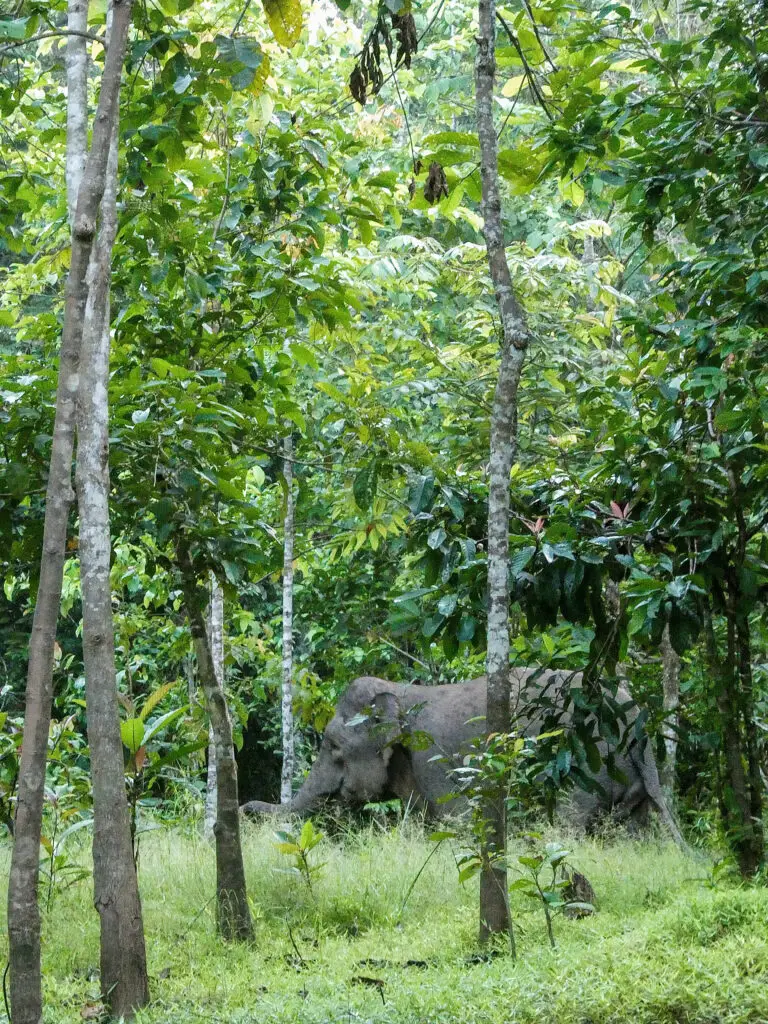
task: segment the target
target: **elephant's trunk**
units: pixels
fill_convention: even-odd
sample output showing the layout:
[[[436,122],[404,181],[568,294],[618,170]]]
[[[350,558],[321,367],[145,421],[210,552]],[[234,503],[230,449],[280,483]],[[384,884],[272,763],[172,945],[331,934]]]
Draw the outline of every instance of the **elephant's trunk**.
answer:
[[[329,752],[323,743],[318,757],[304,783],[289,804],[273,804],[260,801],[252,801],[241,806],[241,810],[247,814],[303,814],[337,792],[340,787],[342,779],[342,772],[333,762]]]

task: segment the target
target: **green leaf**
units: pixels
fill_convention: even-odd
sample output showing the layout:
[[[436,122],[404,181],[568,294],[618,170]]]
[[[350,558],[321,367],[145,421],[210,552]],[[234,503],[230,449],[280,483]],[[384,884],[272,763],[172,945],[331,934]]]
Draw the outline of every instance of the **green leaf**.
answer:
[[[295,855],[301,852],[300,847],[294,842],[281,842],[275,844],[276,849],[281,853],[288,855]]]
[[[301,146],[309,155],[321,168],[326,169],[329,165],[329,160],[328,155],[324,147],[318,142],[311,138],[303,138],[301,141]]]
[[[177,708],[170,711],[161,716],[148,727],[143,737],[142,745],[146,745],[158,734],[183,716],[189,710],[189,705],[184,705],[183,707]]]
[[[318,364],[314,353],[307,347],[294,341],[290,346],[290,356],[302,367],[308,366],[313,369],[318,369]]]
[[[428,639],[435,635],[435,634],[445,622],[445,616],[438,614],[426,618],[422,627],[422,633],[424,637]]]
[[[398,182],[398,175],[396,171],[385,171],[369,179],[365,183],[366,187],[377,187],[394,189]]]
[[[361,511],[367,511],[371,506],[375,497],[377,487],[378,461],[374,459],[360,470],[353,481],[353,495],[356,503]]]
[[[138,717],[145,722],[148,716],[168,694],[174,690],[178,684],[177,680],[172,680],[155,689],[147,698]]]
[[[231,38],[227,36],[218,35],[215,40],[221,57],[230,76],[230,80],[233,88],[238,91],[247,89],[253,86],[258,86],[267,75],[269,68],[269,62],[267,56],[262,51],[258,41],[244,37]]]
[[[122,742],[127,747],[131,754],[135,755],[142,745],[145,732],[145,726],[143,721],[138,718],[131,718],[121,723],[120,729]]]
[[[445,501],[452,514],[457,521],[463,521],[465,513],[463,505],[455,493],[449,488],[443,487],[441,490]]]
[[[300,0],[262,0],[269,25],[276,40],[280,45],[289,48],[293,47],[299,39],[302,28],[302,10]]]
[[[467,642],[472,640],[475,634],[476,628],[476,620],[470,615],[462,615],[457,632],[457,639],[461,642]]]
[[[408,502],[411,511],[415,514],[425,511],[430,505],[433,499],[435,482],[434,475],[431,470],[415,480],[411,487]]]
[[[451,191],[448,197],[443,199],[438,205],[438,209],[441,214],[448,217],[453,216],[459,206],[464,195],[464,186],[463,182],[459,182]]]
[[[584,744],[586,755],[588,765],[593,774],[599,773],[602,767],[602,758],[597,744],[591,740],[585,740]]]
[[[530,562],[537,550],[535,545],[529,545],[514,552],[510,560],[510,574],[513,578],[517,578]]]
[[[531,881],[525,878],[521,878],[512,882],[508,887],[510,891],[521,891],[529,895],[532,892],[537,895],[536,890],[535,890]]]
[[[0,40],[12,40],[16,41],[25,39],[27,23],[30,19],[26,17],[14,19],[6,19],[0,20]]]
[[[523,855],[518,857],[519,864],[534,870],[538,870],[544,862],[544,857],[540,855],[533,856],[529,855]]]
[[[439,549],[447,537],[447,533],[443,527],[438,527],[430,532],[427,538],[427,544],[429,548],[435,550]]]

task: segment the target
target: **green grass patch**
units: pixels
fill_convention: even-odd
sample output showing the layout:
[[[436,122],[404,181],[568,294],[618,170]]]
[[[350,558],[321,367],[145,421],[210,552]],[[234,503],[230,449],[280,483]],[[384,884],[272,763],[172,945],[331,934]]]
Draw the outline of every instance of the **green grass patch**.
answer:
[[[555,920],[556,950],[549,949],[543,914],[531,900],[513,899],[519,956],[515,963],[505,952],[487,961],[476,962],[477,884],[458,885],[454,853],[446,842],[431,858],[402,910],[408,888],[434,847],[416,822],[388,830],[375,825],[324,839],[313,853],[324,865],[309,890],[302,880],[286,871],[291,862],[276,851],[270,826],[245,827],[246,865],[257,935],[251,946],[224,944],[214,932],[214,857],[212,847],[191,832],[155,831],[143,837],[139,864],[154,1003],[138,1017],[140,1024],[177,1024],[181,1022],[256,1022],[458,1024],[716,1024],[768,1021],[768,891],[708,882],[709,863],[656,840],[573,840],[571,862],[593,882],[600,908],[594,916],[579,921]],[[91,882],[82,881],[56,896],[43,924],[47,1022],[80,1022],[82,1007],[98,998],[98,918],[91,905]]]

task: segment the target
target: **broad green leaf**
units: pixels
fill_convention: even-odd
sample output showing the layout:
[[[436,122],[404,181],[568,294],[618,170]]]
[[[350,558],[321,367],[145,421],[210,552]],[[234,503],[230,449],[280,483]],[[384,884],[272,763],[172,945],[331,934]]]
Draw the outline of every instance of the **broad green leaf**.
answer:
[[[521,74],[513,77],[507,80],[501,90],[502,95],[509,98],[515,98],[525,86],[527,82],[527,74]]]
[[[289,48],[293,47],[299,39],[302,28],[302,9],[300,0],[262,0],[264,8],[270,28],[277,42],[282,46]]]
[[[438,206],[439,212],[446,216],[452,216],[458,208],[464,195],[464,186],[463,182],[459,182],[452,190],[447,198],[443,199]]]
[[[22,40],[26,37],[27,25],[30,19],[26,17],[14,19],[0,19],[0,40],[11,40],[15,41]]]
[[[189,709],[189,704],[184,706],[174,709],[161,716],[148,727],[143,738],[143,745],[147,745],[152,739],[162,731],[181,718]]]
[[[304,138],[300,141],[302,147],[318,165],[324,169],[329,166],[329,160],[327,152],[321,143],[311,138]]]
[[[430,532],[427,539],[427,543],[428,547],[434,550],[438,550],[446,539],[447,537],[447,533],[443,527],[438,527]]]
[[[434,476],[431,472],[427,472],[422,476],[417,478],[410,489],[408,504],[414,514],[424,511],[430,506],[434,493],[434,487],[435,483]]]
[[[308,366],[313,369],[318,369],[318,364],[314,353],[307,347],[294,341],[290,346],[290,354],[301,367]]]
[[[376,458],[360,470],[353,481],[353,494],[356,503],[361,511],[367,511],[371,506],[376,495],[378,471],[378,464]]]
[[[138,718],[131,718],[121,723],[120,729],[122,742],[128,749],[131,753],[135,755],[142,745],[145,732],[145,726],[143,721]]]
[[[467,642],[472,640],[475,634],[476,626],[476,621],[471,615],[463,615],[460,620],[459,627],[457,633],[457,639],[461,642]]]

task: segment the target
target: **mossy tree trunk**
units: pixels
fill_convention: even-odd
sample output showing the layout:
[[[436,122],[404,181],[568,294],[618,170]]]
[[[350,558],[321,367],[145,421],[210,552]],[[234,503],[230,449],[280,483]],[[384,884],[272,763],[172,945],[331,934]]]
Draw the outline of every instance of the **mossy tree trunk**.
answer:
[[[203,690],[215,745],[217,784],[216,820],[213,829],[215,840],[217,879],[217,925],[220,933],[225,939],[248,940],[253,939],[253,928],[247,896],[241,839],[237,774],[231,721],[221,680],[217,678],[206,625],[207,588],[198,587],[196,567],[187,540],[182,540],[177,546],[177,557],[185,603],[197,661],[198,677]]]
[[[487,725],[488,733],[507,733],[510,729],[509,622],[509,504],[510,472],[516,446],[518,387],[528,343],[528,328],[514,290],[506,258],[501,211],[496,133],[493,116],[493,95],[495,76],[495,39],[496,19],[495,0],[480,0],[475,76],[476,109],[482,188],[482,208],[488,261],[502,328],[499,371],[491,415],[488,520]],[[504,786],[500,785],[486,797],[482,813],[484,827],[480,889],[480,941],[485,943],[491,934],[502,932],[512,936],[507,887],[506,852],[506,810]]]
[[[40,953],[40,923],[37,896],[39,853],[47,746],[51,708],[54,647],[61,592],[69,514],[74,495],[72,487],[72,465],[81,351],[89,289],[88,275],[99,212],[106,185],[108,160],[117,117],[121,79],[131,15],[131,0],[114,0],[110,43],[106,55],[90,149],[87,154],[87,55],[82,34],[87,27],[87,3],[71,1],[68,12],[68,127],[67,188],[72,226],[70,264],[66,292],[55,419],[47,490],[41,571],[29,648],[24,733],[19,781],[15,839],[9,880],[8,913],[11,1011],[15,1024],[37,1024],[43,1018]]]

